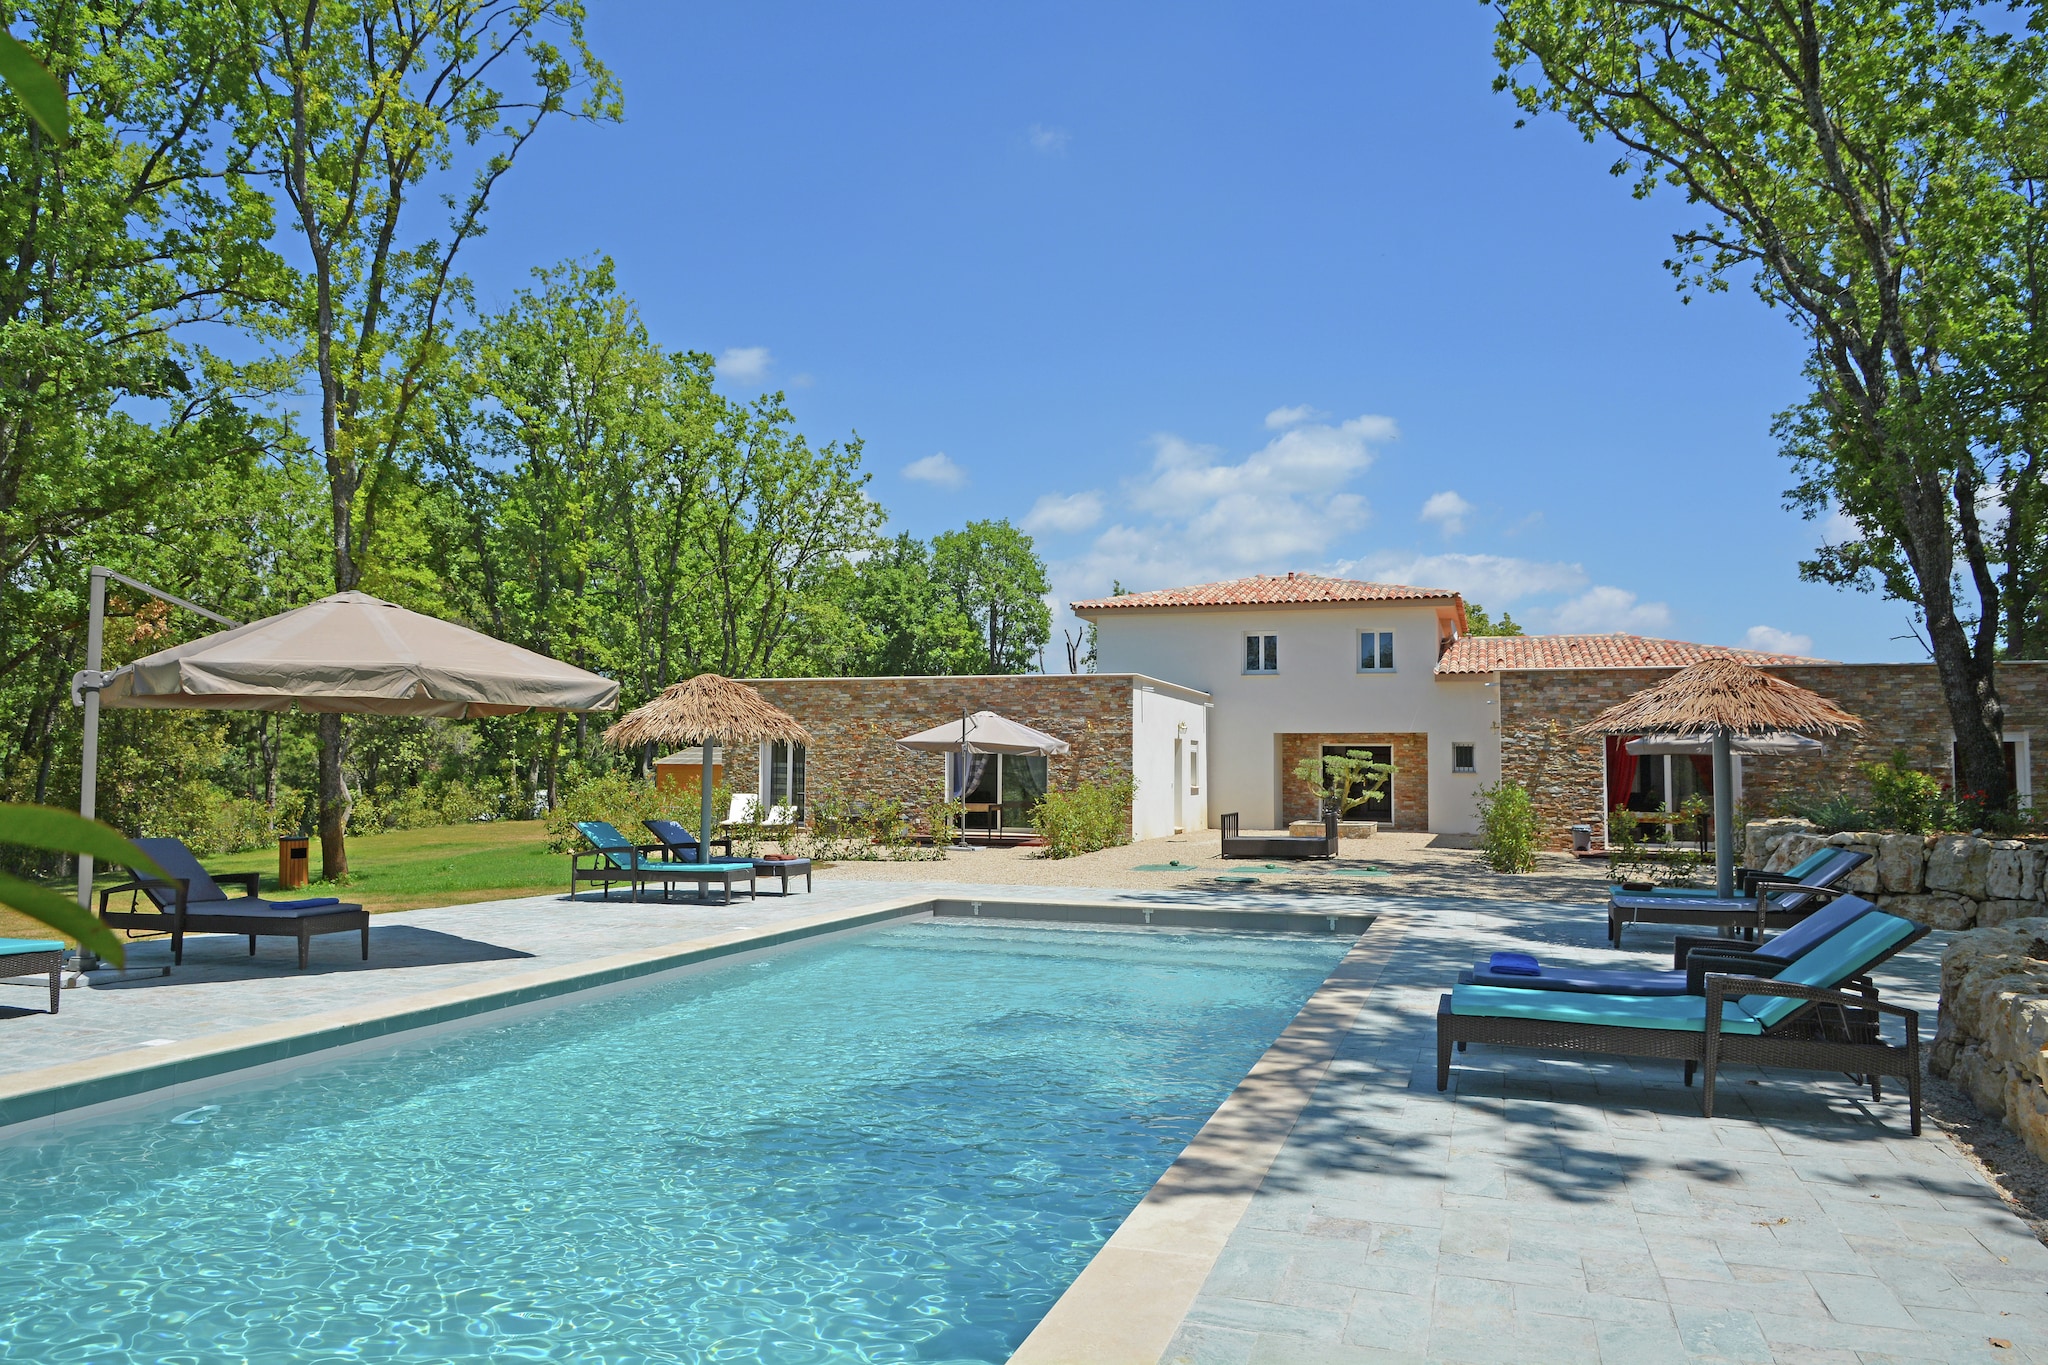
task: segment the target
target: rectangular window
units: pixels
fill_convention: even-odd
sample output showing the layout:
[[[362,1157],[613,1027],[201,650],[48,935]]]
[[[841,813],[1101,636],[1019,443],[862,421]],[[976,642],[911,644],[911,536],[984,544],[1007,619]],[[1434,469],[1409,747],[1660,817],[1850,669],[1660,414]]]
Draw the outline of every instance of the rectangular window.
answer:
[[[1468,743],[1453,743],[1452,750],[1453,772],[1458,773],[1476,773],[1476,752],[1475,745]]]
[[[768,745],[768,760],[764,767],[763,804],[771,809],[777,806],[786,806],[793,809],[795,820],[803,820],[806,797],[805,750],[804,745],[772,740]]]
[[[1365,631],[1359,633],[1359,671],[1391,671],[1394,667],[1394,634],[1390,632],[1377,632]]]
[[[1199,795],[1201,791],[1200,762],[1200,741],[1190,741],[1188,753],[1188,795]]]
[[[1258,672],[1273,673],[1278,669],[1277,635],[1246,635],[1245,667],[1244,671],[1248,673]]]

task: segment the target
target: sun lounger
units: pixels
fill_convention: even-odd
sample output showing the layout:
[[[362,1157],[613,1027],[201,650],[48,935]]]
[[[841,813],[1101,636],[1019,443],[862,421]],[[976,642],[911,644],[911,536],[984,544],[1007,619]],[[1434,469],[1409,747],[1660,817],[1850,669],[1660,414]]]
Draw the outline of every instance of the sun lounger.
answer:
[[[1335,857],[1339,855],[1339,837],[1338,816],[1333,812],[1324,817],[1325,834],[1317,836],[1243,836],[1239,834],[1240,818],[1238,812],[1221,816],[1221,857],[1239,857],[1309,859]]]
[[[1733,899],[1674,897],[1615,892],[1610,898],[1609,937],[1613,946],[1620,946],[1622,928],[1628,924],[1701,924],[1731,930],[1762,931],[1790,926],[1819,906],[1849,892],[1837,884],[1870,859],[1871,854],[1855,849],[1834,848],[1819,866],[1795,882],[1768,876],[1755,878],[1753,895]]]
[[[692,861],[698,860],[700,852],[697,836],[676,820],[651,819],[642,822],[672,857]],[[733,839],[728,837],[714,837],[710,842],[714,851],[721,849],[729,859],[732,853]]]
[[[1672,970],[1646,972],[1541,964],[1530,958],[1535,973],[1497,968],[1486,962],[1460,974],[1459,984],[1518,989],[1652,996],[1703,995],[1705,975],[1717,972],[1771,977],[1877,907],[1860,897],[1843,896],[1763,944],[1749,944],[1730,939],[1682,939]]]
[[[1706,977],[1704,995],[1644,996],[1522,990],[1462,984],[1440,998],[1437,1016],[1437,1089],[1448,1088],[1453,1049],[1477,1042],[1567,1054],[1605,1054],[1680,1060],[1688,1086],[1697,1068],[1703,1077],[1702,1112],[1712,1117],[1717,1072],[1725,1064],[1844,1072],[1870,1081],[1873,1101],[1880,1098],[1880,1077],[1893,1076],[1907,1081],[1911,1133],[1921,1133],[1918,1013],[1879,999],[1874,987],[1849,992],[1839,988],[1929,932],[1925,927],[1878,910],[1866,913],[1771,978],[1713,973]],[[1879,1024],[1882,1015],[1897,1017],[1903,1025],[1904,1044],[1886,1043]]]
[[[0,937],[0,978],[47,974],[51,1014],[59,1012],[62,961],[67,951],[63,941],[28,940]]]
[[[1734,878],[1737,896],[1746,899],[1754,896],[1758,882],[1763,879],[1796,882],[1817,870],[1838,850],[1832,847],[1823,847],[1805,859],[1780,873],[1772,873],[1762,869],[1739,867],[1735,869]],[[1610,894],[1647,895],[1666,897],[1718,898],[1718,888],[1696,887],[1638,886],[1625,883],[1611,885]]]
[[[361,906],[330,897],[270,901],[259,898],[260,872],[209,875],[181,840],[174,838],[139,838],[132,841],[170,877],[168,882],[145,876],[101,890],[99,909],[100,920],[133,936],[139,932],[169,933],[175,962],[180,964],[186,934],[214,932],[248,936],[250,956],[255,954],[259,936],[296,938],[299,970],[308,967],[310,939],[329,933],[359,931],[363,961],[369,958],[369,916]],[[110,899],[123,892],[129,895],[128,910],[110,910]],[[241,884],[244,895],[230,899],[219,883]],[[143,911],[143,898],[154,908]]]
[[[788,828],[796,824],[796,811],[792,805],[773,805],[764,817],[758,795],[742,792],[732,797],[727,816],[721,823],[721,828],[735,826],[757,826],[766,831]]]
[[[663,883],[665,898],[675,881],[696,883],[700,897],[706,884],[717,883],[724,887],[726,903],[731,903],[733,885],[744,880],[752,897],[756,875],[751,861],[701,863],[648,856],[667,852],[669,845],[635,845],[607,821],[580,821],[576,827],[595,848],[572,854],[570,896],[574,897],[577,883],[602,883],[607,894],[614,883],[628,883],[632,900],[637,903],[641,886],[650,881]]]

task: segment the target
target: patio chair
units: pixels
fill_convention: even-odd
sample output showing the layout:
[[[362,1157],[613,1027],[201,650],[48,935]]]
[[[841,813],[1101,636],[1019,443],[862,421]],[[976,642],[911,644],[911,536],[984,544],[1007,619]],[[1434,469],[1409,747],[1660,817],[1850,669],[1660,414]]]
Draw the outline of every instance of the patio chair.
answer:
[[[699,857],[700,849],[697,836],[677,821],[662,819],[643,820],[643,824],[673,857],[680,857],[687,861],[695,861]],[[714,852],[722,847],[727,858],[731,857],[733,841],[730,836],[712,838],[710,843]]]
[[[722,883],[729,904],[734,884],[743,880],[753,895],[756,874],[751,861],[725,861],[701,863],[648,856],[668,852],[667,844],[636,845],[606,821],[578,821],[577,828],[594,848],[571,854],[570,896],[573,900],[578,883],[601,883],[607,895],[613,883],[629,884],[632,901],[637,904],[641,887],[650,880],[662,883],[666,900],[675,881],[695,882],[701,897],[704,886],[713,882]]]
[[[1759,880],[1768,878],[1795,882],[1819,869],[1836,850],[1832,847],[1823,847],[1783,872],[1772,873],[1762,869],[1739,867],[1734,872],[1736,894],[1745,899],[1753,897]],[[1636,887],[1623,882],[1611,885],[1610,894],[1652,895],[1666,897],[1718,898],[1718,889],[1702,887]]]
[[[269,902],[259,897],[260,872],[209,875],[183,841],[173,837],[133,839],[134,845],[149,856],[170,880],[144,876],[101,890],[98,915],[104,924],[122,929],[130,938],[141,932],[169,933],[175,964],[180,964],[186,934],[214,932],[248,936],[250,956],[255,954],[259,936],[296,938],[300,971],[308,967],[310,939],[320,935],[350,931],[360,932],[362,961],[369,959],[369,916],[360,905],[345,903],[332,896]],[[125,892],[131,897],[128,910],[110,910],[111,898]],[[230,899],[219,883],[240,884],[244,895]],[[140,908],[145,898],[153,909]]]
[[[763,816],[759,797],[752,793],[740,793],[732,797],[727,816],[721,823],[721,828],[732,826],[758,826],[764,830],[790,827],[796,823],[795,807],[784,805],[773,806]]]
[[[1763,976],[1779,976],[1783,969],[1878,907],[1863,898],[1844,895],[1761,945],[1726,938],[1681,937],[1670,971],[1636,971],[1544,965],[1529,959],[1536,973],[1481,963],[1459,976],[1460,984],[1516,989],[1649,996],[1703,995],[1705,975],[1716,972]]]
[[[1869,969],[1927,934],[1927,927],[1878,910],[1866,913],[1771,978],[1717,973],[1706,975],[1704,996],[1640,996],[1520,990],[1462,984],[1440,998],[1437,1016],[1437,1089],[1448,1089],[1453,1050],[1475,1041],[1569,1055],[1602,1054],[1679,1060],[1689,1087],[1697,1069],[1703,1077],[1702,1113],[1712,1118],[1717,1074],[1723,1064],[1843,1072],[1870,1083],[1873,1101],[1881,1098],[1881,1077],[1893,1076],[1907,1081],[1911,1133],[1919,1136],[1921,1087],[1918,1013],[1881,1000],[1874,988],[1842,990]],[[1886,1043],[1880,1025],[1883,1014],[1902,1020],[1904,1044]]]
[[[1768,875],[1753,878],[1751,895],[1728,899],[1661,896],[1618,892],[1610,895],[1609,936],[1612,946],[1620,947],[1622,926],[1633,923],[1698,924],[1759,934],[1767,929],[1789,927],[1821,905],[1850,892],[1836,885],[1872,857],[1865,851],[1834,847],[1818,867],[1797,880]]]

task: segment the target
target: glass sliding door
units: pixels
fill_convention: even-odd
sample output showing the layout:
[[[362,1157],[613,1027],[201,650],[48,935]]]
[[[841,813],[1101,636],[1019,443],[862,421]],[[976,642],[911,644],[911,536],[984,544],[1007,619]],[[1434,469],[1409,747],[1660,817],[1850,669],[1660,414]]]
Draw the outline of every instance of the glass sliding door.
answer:
[[[1036,828],[1032,812],[1048,786],[1048,761],[1044,756],[968,754],[964,757],[956,752],[947,755],[949,789],[968,806],[965,819],[967,829],[992,833],[998,829],[1025,831]]]

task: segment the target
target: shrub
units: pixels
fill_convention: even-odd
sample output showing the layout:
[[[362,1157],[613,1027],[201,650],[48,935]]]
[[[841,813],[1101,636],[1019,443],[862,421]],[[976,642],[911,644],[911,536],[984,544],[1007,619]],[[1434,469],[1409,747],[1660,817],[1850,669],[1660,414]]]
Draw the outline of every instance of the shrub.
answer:
[[[1504,779],[1481,790],[1477,804],[1480,826],[1480,847],[1484,860],[1495,871],[1505,873],[1526,873],[1534,870],[1537,823],[1529,793],[1520,785]]]
[[[1081,783],[1068,789],[1048,791],[1032,809],[1033,821],[1044,843],[1043,857],[1064,858],[1130,842],[1130,811],[1136,783],[1128,777],[1105,783]]]
[[[1871,813],[1858,806],[1845,795],[1837,793],[1818,799],[1789,799],[1784,804],[1789,813],[1814,825],[1820,833],[1831,834],[1849,830],[1869,829],[1881,822]]]
[[[650,782],[618,771],[592,776],[564,794],[557,807],[546,815],[547,847],[551,852],[568,853],[584,850],[586,843],[575,822],[603,819],[635,842],[652,842],[652,836],[641,828],[641,822],[652,817],[674,819],[695,830],[702,812],[695,793],[660,791]],[[758,840],[758,832],[735,828],[735,854],[748,857]],[[730,805],[730,790],[722,785],[713,785],[714,819]]]
[[[1934,776],[1911,769],[1903,752],[1895,751],[1888,762],[1863,764],[1863,770],[1873,789],[1872,817],[1880,828],[1925,834],[1949,822],[1942,817],[1949,815],[1941,784]]]

